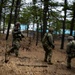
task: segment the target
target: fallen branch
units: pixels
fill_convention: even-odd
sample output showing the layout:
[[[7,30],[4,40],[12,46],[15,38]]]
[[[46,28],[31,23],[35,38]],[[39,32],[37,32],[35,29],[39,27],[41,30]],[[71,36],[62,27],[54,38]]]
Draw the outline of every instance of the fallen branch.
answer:
[[[31,65],[21,64],[17,64],[17,66],[23,66],[34,67],[49,67],[46,65]]]

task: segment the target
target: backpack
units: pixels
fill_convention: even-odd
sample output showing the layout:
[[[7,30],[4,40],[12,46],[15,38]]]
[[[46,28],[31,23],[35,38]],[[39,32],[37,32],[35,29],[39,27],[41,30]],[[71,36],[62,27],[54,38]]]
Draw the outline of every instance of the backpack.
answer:
[[[70,47],[70,49],[71,53],[75,53],[75,41],[72,41]]]
[[[45,42],[48,41],[48,33],[46,33],[43,38],[42,41],[42,43],[43,45],[47,43]]]
[[[70,48],[71,49],[67,50],[68,57],[72,57],[71,58],[75,57],[75,41],[71,41],[70,44]]]

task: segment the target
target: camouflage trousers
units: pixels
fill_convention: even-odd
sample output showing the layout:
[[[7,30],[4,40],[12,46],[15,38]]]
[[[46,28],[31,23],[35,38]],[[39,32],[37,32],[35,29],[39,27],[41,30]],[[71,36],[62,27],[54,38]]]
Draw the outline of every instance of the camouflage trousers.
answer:
[[[67,60],[67,68],[71,69],[71,62],[72,58],[70,57],[68,57]]]
[[[75,53],[71,53],[73,54],[67,54],[67,67],[71,67],[71,61],[74,57],[75,59]]]
[[[51,62],[52,52],[52,48],[49,46],[43,46],[45,53],[44,61],[49,62]]]
[[[12,44],[12,46],[10,50],[8,51],[8,55],[11,53],[15,53],[16,56],[18,56],[18,54],[20,46],[20,42],[16,40],[17,41],[13,41]]]

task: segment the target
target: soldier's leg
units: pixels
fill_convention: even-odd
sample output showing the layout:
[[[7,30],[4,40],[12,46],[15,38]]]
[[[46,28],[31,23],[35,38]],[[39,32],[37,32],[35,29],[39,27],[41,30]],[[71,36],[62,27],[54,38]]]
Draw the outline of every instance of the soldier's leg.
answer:
[[[52,50],[49,50],[48,55],[48,63],[50,64],[54,64],[51,62],[52,54]]]
[[[70,69],[71,69],[71,57],[68,57],[67,60],[67,68]]]
[[[15,54],[17,58],[18,56],[18,49],[15,49]]]
[[[10,53],[14,53],[14,51],[15,47],[12,47],[10,51]]]
[[[15,48],[14,45],[7,53],[9,56],[11,52],[12,53],[13,53]]]
[[[44,61],[47,62],[48,53],[49,52],[45,51],[45,56]]]
[[[18,56],[19,48],[17,46],[14,51],[16,56],[17,58]]]
[[[17,58],[18,56],[18,54],[20,46],[19,40],[18,43],[16,45],[15,50],[15,54]]]
[[[44,61],[45,62],[47,62],[47,57],[48,53],[47,55],[48,51],[47,53],[47,47],[45,46],[43,46],[45,52]]]

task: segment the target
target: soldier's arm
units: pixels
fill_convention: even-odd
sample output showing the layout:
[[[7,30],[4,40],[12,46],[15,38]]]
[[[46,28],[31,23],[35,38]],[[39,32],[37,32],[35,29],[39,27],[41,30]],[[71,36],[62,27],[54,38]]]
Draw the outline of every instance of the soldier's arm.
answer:
[[[22,32],[20,31],[18,32],[20,37],[19,36],[20,40],[23,40],[21,39],[25,37],[24,36]]]

